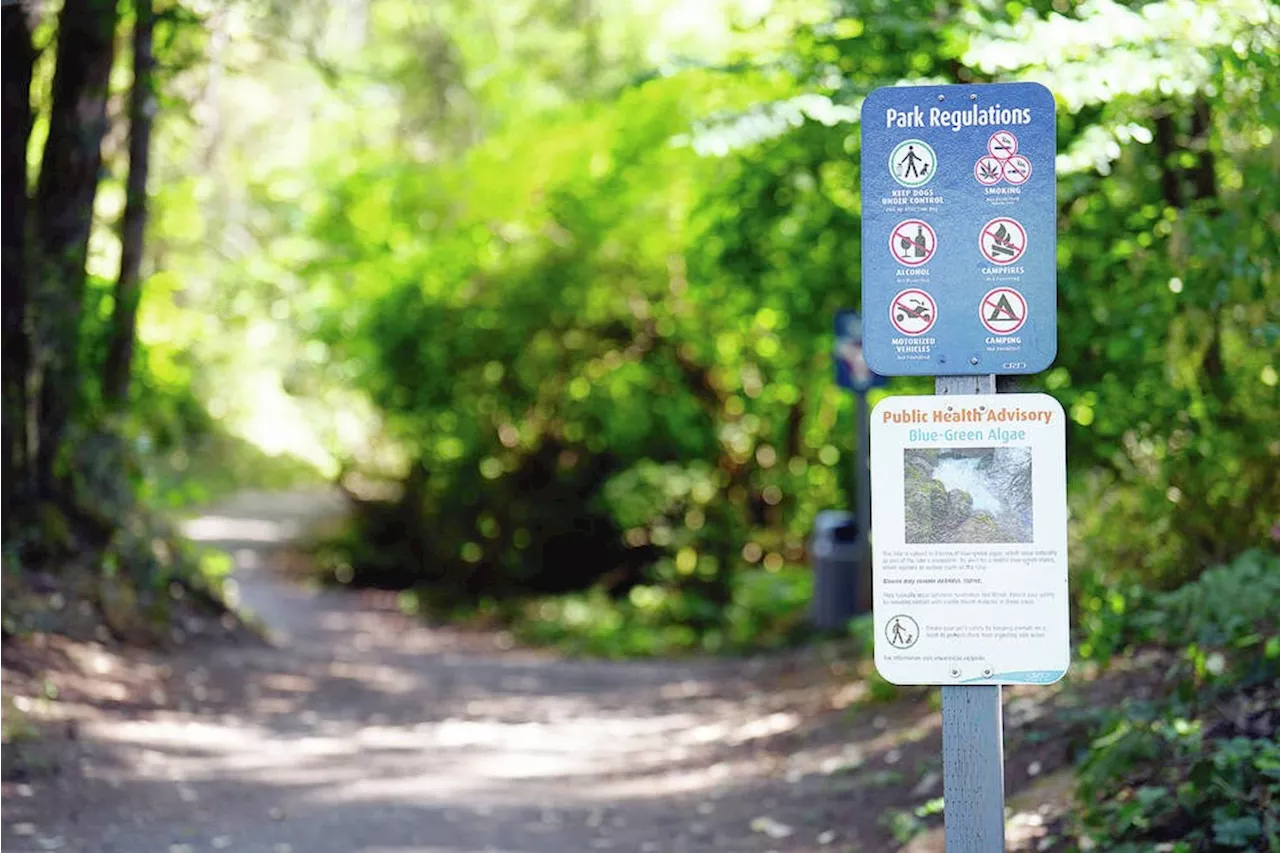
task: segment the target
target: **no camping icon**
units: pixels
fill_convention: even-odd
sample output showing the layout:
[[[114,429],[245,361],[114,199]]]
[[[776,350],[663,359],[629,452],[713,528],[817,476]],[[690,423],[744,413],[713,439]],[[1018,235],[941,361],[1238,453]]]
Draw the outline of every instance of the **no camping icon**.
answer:
[[[1027,301],[1020,292],[1010,287],[997,287],[985,294],[979,306],[979,317],[984,327],[994,334],[1001,335],[1009,335],[1018,331],[1025,324],[1028,314]]]
[[[910,267],[922,266],[931,259],[937,247],[936,231],[927,223],[918,219],[908,219],[899,223],[894,228],[890,238],[890,251],[897,262]]]

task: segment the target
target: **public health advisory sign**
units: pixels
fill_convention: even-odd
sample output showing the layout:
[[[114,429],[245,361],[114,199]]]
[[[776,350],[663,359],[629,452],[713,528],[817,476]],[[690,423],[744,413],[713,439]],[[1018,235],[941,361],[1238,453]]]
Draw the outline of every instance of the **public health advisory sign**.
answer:
[[[1056,275],[1055,100],[1039,83],[884,87],[871,93],[862,106],[862,259],[866,358],[872,370],[883,375],[1026,374],[1046,369],[1056,353]]]
[[[1052,683],[1062,677],[1069,664],[1069,638],[1064,411],[1055,399],[1042,393],[974,396],[896,397],[881,401],[871,413],[874,606],[876,668],[887,681],[904,685]]]

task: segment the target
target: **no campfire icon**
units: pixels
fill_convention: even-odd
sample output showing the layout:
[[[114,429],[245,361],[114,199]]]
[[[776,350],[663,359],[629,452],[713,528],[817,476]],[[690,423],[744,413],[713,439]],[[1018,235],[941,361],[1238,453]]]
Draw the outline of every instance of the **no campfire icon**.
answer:
[[[1002,265],[1010,264],[1021,258],[1026,249],[1027,241],[1026,229],[1016,220],[1008,217],[998,217],[985,224],[979,236],[979,246],[984,257],[991,263]]]

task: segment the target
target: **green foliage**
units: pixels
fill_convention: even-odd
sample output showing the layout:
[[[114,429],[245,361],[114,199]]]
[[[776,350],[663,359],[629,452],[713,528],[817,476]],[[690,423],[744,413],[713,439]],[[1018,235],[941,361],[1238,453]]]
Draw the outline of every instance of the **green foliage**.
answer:
[[[918,835],[925,830],[926,826],[922,819],[912,811],[897,809],[893,809],[886,812],[880,817],[879,822],[888,829],[897,843],[905,845]]]
[[[1099,850],[1142,851],[1155,839],[1178,842],[1183,850],[1275,850],[1280,839],[1280,745],[1272,738],[1237,737],[1206,740],[1200,726],[1184,719],[1126,720],[1095,742],[1080,769],[1079,797],[1084,809],[1079,818]]]
[[[902,81],[1038,78],[1057,93],[1059,108],[1061,336],[1057,366],[1031,383],[1057,395],[1070,414],[1072,549],[1086,656],[1102,658],[1133,640],[1129,613],[1149,588],[1171,588],[1267,537],[1280,511],[1273,426],[1280,419],[1275,316],[1274,100],[1262,95],[1279,83],[1273,8],[1264,3],[1023,4],[1018,9],[912,2],[843,4],[831,19],[793,26],[778,65],[747,52],[733,72],[694,68],[646,76],[609,94],[568,94],[546,113],[504,106],[482,138],[428,158],[391,139],[309,165],[302,271],[313,313],[301,319],[334,373],[366,393],[385,417],[386,437],[406,451],[405,496],[353,532],[338,562],[352,581],[429,589],[448,605],[596,587],[601,591],[537,605],[536,634],[604,637],[647,624],[658,638],[619,642],[638,649],[698,645],[732,647],[735,623],[774,637],[762,617],[729,610],[745,594],[735,575],[762,579],[803,557],[803,541],[818,510],[847,502],[850,405],[829,383],[830,314],[859,300],[858,102],[872,86]],[[895,392],[923,389],[921,382],[896,380]]]
[[[1277,625],[1276,601],[1280,599],[1280,555],[1253,548],[1228,564],[1207,570],[1197,580],[1171,592],[1157,595],[1151,612],[1137,614],[1135,618],[1149,639],[1167,647],[1196,646],[1211,648],[1244,648],[1256,643],[1269,633],[1274,635]]]
[[[555,645],[571,653],[608,657],[641,657],[703,652],[731,653],[784,645],[806,632],[805,616],[811,592],[811,575],[804,567],[785,567],[776,573],[759,570],[735,573],[729,602],[721,608],[700,597],[696,591],[661,585],[637,585],[621,600],[610,597],[599,587],[584,593],[551,597],[527,603],[515,620],[516,634],[526,641]],[[718,627],[700,632],[691,627],[708,618],[718,619]]]
[[[1100,712],[1097,732],[1082,757],[1079,770],[1080,832],[1091,839],[1097,850],[1140,851],[1160,840],[1179,850],[1273,850],[1280,847],[1280,752],[1274,712],[1280,692],[1280,620],[1274,606],[1280,587],[1280,556],[1255,550],[1245,553],[1230,564],[1207,570],[1199,579],[1174,591],[1149,595],[1127,615],[1127,641],[1165,648],[1174,661],[1167,673],[1166,697],[1155,701],[1126,701]]]
[[[1230,563],[1207,570],[1198,579],[1174,591],[1156,592],[1137,586],[1108,590],[1085,585],[1079,595],[1082,612],[1078,620],[1079,650],[1083,658],[1105,661],[1122,649],[1140,644],[1183,649],[1199,678],[1227,677],[1230,682],[1242,676],[1236,667],[1274,669],[1280,649],[1273,603],[1280,594],[1280,556],[1272,552],[1251,548]]]

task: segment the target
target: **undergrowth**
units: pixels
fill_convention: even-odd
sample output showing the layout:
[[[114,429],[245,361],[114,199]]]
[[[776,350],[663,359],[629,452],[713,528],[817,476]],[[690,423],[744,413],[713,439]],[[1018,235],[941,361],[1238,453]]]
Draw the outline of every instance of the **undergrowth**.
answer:
[[[1172,592],[1150,594],[1120,625],[1107,627],[1113,638],[1123,637],[1128,646],[1165,648],[1174,662],[1165,676],[1166,689],[1157,700],[1130,700],[1095,711],[1093,733],[1078,764],[1077,810],[1068,834],[1076,839],[1077,848],[1116,853],[1230,851],[1280,851],[1280,746],[1276,742],[1280,720],[1280,632],[1277,627],[1280,596],[1280,556],[1254,549]]]

